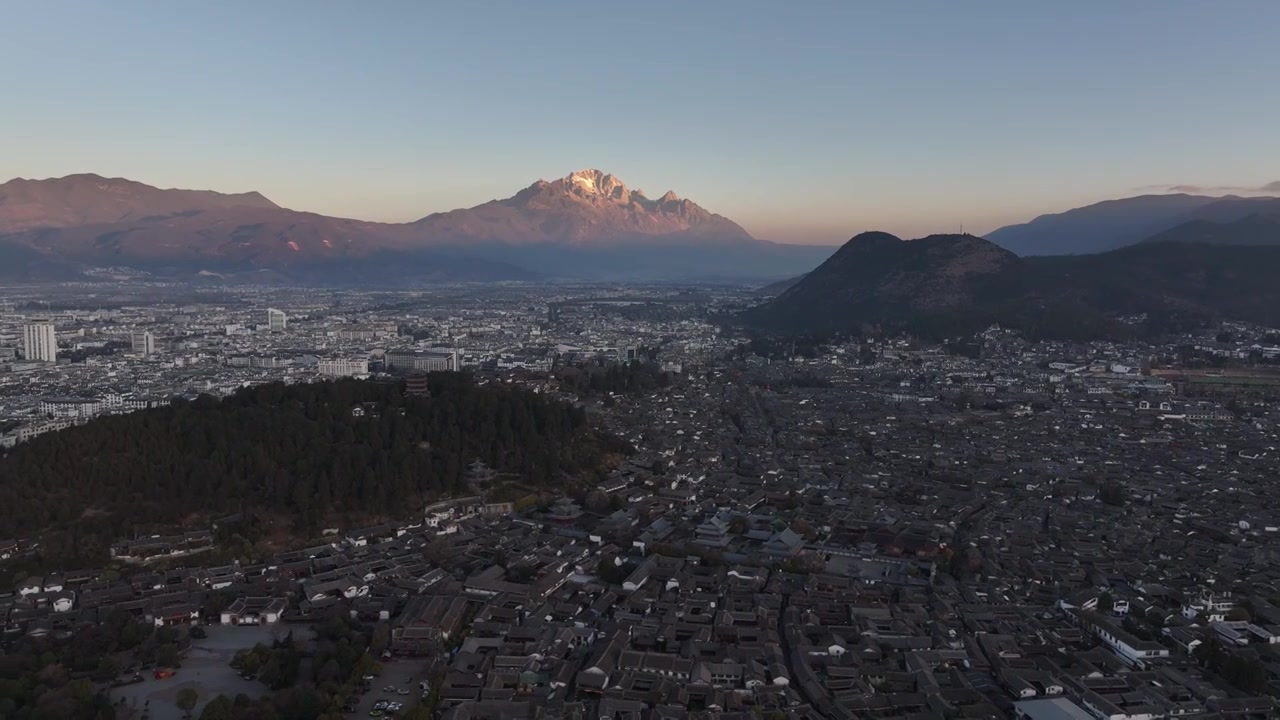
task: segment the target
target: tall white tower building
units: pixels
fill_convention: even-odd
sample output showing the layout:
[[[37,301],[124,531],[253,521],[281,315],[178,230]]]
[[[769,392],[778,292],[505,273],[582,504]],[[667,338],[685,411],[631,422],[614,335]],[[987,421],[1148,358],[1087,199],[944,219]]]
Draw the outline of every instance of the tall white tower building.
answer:
[[[132,333],[132,351],[137,354],[149,356],[155,353],[155,339],[151,332],[141,331]]]
[[[57,347],[56,332],[53,323],[47,320],[34,320],[24,325],[24,348],[26,360],[34,361],[55,362],[57,355]]]
[[[277,309],[271,308],[267,310],[268,320],[268,329],[272,332],[282,332],[286,330],[288,319],[286,313]]]

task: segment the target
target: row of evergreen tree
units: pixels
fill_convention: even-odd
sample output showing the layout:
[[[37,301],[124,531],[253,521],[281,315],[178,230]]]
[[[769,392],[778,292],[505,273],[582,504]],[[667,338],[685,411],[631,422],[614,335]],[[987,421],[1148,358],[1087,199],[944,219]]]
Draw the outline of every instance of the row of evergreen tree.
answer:
[[[292,385],[277,383],[247,388],[221,401],[207,396],[166,407],[95,420],[85,425],[38,437],[0,457],[0,536],[26,537],[51,528],[62,528],[86,541],[85,534],[113,533],[118,539],[138,530],[188,519],[191,515],[260,510],[297,516],[306,530],[314,530],[331,517],[342,514],[403,516],[436,498],[465,490],[466,467],[476,460],[537,487],[600,472],[610,456],[628,450],[621,441],[593,430],[581,408],[550,400],[526,390],[497,384],[479,385],[464,375],[437,372],[429,377],[430,397],[405,396],[402,384],[354,380]]]

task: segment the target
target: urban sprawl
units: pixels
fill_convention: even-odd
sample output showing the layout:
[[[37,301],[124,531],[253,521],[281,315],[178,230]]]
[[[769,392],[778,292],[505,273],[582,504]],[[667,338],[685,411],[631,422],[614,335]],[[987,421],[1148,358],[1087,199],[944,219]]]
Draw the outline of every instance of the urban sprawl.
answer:
[[[1275,329],[1229,324],[1154,342],[1032,343],[997,327],[965,342],[935,343],[872,336],[818,343],[741,336],[716,321],[753,300],[734,288],[498,285],[408,292],[142,287],[132,294],[106,284],[6,290],[0,323],[0,443],[5,449],[106,414],[131,412],[268,382],[305,383],[341,377],[399,378],[419,372],[466,371],[480,382],[513,383],[584,406],[595,423],[629,442],[637,451],[585,496],[538,493],[518,501],[477,496],[441,498],[417,517],[365,527],[330,527],[310,545],[231,565],[202,563],[222,524],[118,538],[109,571],[72,568],[22,578],[0,595],[5,638],[67,634],[121,610],[146,623],[180,629],[183,653],[205,652],[198,634],[250,650],[271,628],[298,628],[336,613],[382,627],[379,677],[365,678],[344,708],[361,716],[393,716],[425,703],[441,718],[1028,718],[1032,720],[1274,717],[1280,674],[1280,346]],[[555,380],[557,367],[648,363],[670,380],[644,393],[577,397]],[[4,562],[39,553],[39,538],[0,539]],[[157,671],[113,693],[183,681],[192,673],[180,666],[174,678]],[[239,693],[269,693],[251,674],[229,669]],[[492,471],[477,462],[467,471],[479,481]]]

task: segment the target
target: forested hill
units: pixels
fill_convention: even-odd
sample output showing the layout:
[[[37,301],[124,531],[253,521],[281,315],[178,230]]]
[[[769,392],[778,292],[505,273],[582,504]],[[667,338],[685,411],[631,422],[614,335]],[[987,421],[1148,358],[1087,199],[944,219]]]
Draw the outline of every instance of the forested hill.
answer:
[[[346,513],[404,516],[434,498],[464,490],[466,469],[476,459],[529,485],[550,485],[568,476],[593,477],[627,449],[624,442],[591,429],[582,410],[521,389],[475,384],[463,374],[439,373],[429,376],[431,398],[406,397],[400,384],[350,380],[300,385],[269,384],[246,389],[221,401],[207,397],[162,408],[94,420],[86,425],[38,437],[0,458],[0,537],[27,536],[52,528],[119,537],[152,524],[180,522],[193,515],[258,510],[296,516],[302,529],[314,531],[325,518]],[[364,417],[354,417],[355,408],[368,409]]]

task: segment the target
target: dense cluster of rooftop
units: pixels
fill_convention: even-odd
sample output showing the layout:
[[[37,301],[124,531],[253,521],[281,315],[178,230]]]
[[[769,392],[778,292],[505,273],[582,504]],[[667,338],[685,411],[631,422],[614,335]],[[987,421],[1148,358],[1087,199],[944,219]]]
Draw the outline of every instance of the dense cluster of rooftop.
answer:
[[[554,300],[537,308],[491,304],[486,319],[439,321],[440,310],[401,320],[453,348],[478,371],[575,399],[640,451],[595,488],[582,494],[456,498],[430,507],[422,516],[360,528],[332,528],[313,545],[209,567],[199,559],[216,548],[217,531],[122,539],[112,553],[139,571],[114,580],[90,570],[24,578],[2,602],[7,635],[69,632],[117,607],[153,623],[261,624],[345,614],[389,627],[388,654],[430,678],[433,711],[445,718],[1068,718],[1274,718],[1280,656],[1280,497],[1274,490],[1280,450],[1280,377],[1272,372],[1274,332],[1244,326],[1152,344],[1033,344],[995,328],[965,347],[933,347],[892,340],[829,344],[807,354],[714,331],[698,313],[732,296],[680,307],[611,298],[635,310]],[[643,394],[576,397],[545,368],[598,351],[617,357],[644,346],[678,379]],[[341,342],[333,334],[349,324],[294,309],[288,326],[296,347],[330,337],[329,354],[426,347],[393,332]],[[33,542],[13,540],[0,553],[34,553]],[[234,335],[212,333],[194,343],[228,343]],[[210,371],[247,381],[223,362]],[[543,357],[546,366],[511,359]]]

